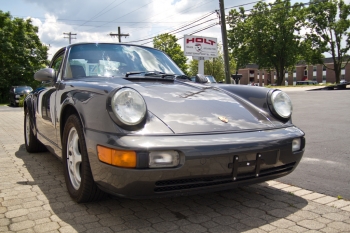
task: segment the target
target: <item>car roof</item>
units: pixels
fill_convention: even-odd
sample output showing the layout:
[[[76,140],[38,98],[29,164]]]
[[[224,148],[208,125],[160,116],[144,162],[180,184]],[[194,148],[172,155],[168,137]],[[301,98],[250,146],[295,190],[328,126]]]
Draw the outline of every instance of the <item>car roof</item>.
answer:
[[[149,48],[156,50],[159,50],[157,49],[152,47],[141,45],[128,43],[124,43],[108,42],[79,42],[77,43],[73,43],[63,47],[61,49],[72,47],[76,45],[93,44],[107,44],[124,45],[133,46]]]

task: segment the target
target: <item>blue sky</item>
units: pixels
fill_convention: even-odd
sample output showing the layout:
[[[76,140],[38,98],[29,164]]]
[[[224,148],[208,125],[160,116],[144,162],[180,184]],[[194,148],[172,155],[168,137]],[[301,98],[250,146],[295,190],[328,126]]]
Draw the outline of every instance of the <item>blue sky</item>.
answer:
[[[50,45],[50,55],[52,56],[59,48],[68,44],[68,39],[64,38],[63,33],[71,32],[77,34],[75,39],[72,40],[73,43],[87,41],[100,42],[113,41],[117,42],[117,38],[113,38],[108,35],[111,33],[117,33],[119,25],[122,33],[129,33],[130,37],[122,38],[122,42],[127,42],[136,41],[152,37],[158,34],[172,31],[203,17],[205,17],[192,25],[198,25],[185,31],[179,32],[175,35],[179,38],[219,22],[216,12],[211,14],[209,13],[219,9],[219,0],[98,0],[62,0],[58,1],[40,0],[0,0],[0,10],[5,12],[9,11],[13,17],[27,18],[31,17],[34,25],[39,27],[39,36],[42,42]],[[217,38],[219,43],[221,42],[221,33],[220,26],[217,25],[195,34],[197,35]],[[248,1],[244,0],[224,0],[225,9],[226,8],[248,3],[253,3],[244,7],[249,10],[254,4],[255,0]],[[147,46],[152,46],[151,40],[147,40],[133,43],[138,44],[145,44]],[[179,44],[183,45],[183,40],[179,40]],[[308,2],[308,0],[302,0],[299,2]]]

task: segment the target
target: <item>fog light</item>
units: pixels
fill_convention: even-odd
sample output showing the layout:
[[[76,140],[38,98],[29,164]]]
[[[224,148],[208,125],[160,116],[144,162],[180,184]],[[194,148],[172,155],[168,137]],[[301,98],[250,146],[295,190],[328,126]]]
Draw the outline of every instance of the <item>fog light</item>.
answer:
[[[295,138],[294,140],[293,138],[292,145],[292,150],[293,152],[298,151],[301,149],[301,139],[299,138]]]
[[[154,151],[149,153],[149,167],[151,168],[170,167],[176,167],[179,163],[179,156],[178,152],[174,151]]]
[[[135,168],[136,166],[136,152],[134,151],[121,150],[117,150],[101,146],[97,146],[97,148],[99,160],[108,164],[120,167],[131,168]]]

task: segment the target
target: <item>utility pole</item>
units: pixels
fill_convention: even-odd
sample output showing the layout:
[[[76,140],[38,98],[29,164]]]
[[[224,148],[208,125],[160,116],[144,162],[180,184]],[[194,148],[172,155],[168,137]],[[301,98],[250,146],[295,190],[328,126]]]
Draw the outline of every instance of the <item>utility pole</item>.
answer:
[[[128,34],[122,34],[120,30],[120,27],[118,27],[118,33],[112,33],[112,31],[109,35],[112,37],[114,37],[118,36],[118,42],[121,42],[121,36],[125,36],[126,37],[130,35]]]
[[[74,36],[78,34],[74,34],[70,32],[68,33],[63,33],[64,35],[68,35],[68,37],[64,37],[64,38],[68,38],[69,40],[69,44],[71,44],[71,40],[73,39],[77,39],[76,38],[72,38],[72,36]]]
[[[230,72],[229,63],[228,49],[227,40],[226,22],[224,4],[224,0],[219,0],[220,10],[221,27],[222,37],[223,49],[225,68],[225,81],[227,84],[231,84]]]

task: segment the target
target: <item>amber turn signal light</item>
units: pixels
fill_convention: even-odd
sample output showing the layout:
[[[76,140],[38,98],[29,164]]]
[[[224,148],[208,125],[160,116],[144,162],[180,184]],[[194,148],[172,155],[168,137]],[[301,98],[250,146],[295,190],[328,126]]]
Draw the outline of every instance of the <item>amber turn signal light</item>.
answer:
[[[118,150],[109,148],[102,146],[97,146],[97,149],[99,160],[108,164],[120,167],[129,168],[135,168],[136,166],[136,151]]]

